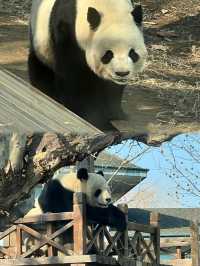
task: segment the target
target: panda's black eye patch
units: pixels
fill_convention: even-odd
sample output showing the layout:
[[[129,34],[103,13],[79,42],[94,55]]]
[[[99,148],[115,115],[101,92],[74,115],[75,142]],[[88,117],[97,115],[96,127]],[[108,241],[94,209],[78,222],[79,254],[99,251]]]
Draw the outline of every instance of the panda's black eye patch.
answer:
[[[97,189],[94,195],[96,197],[97,197],[101,194],[102,190],[101,189]]]
[[[132,60],[135,64],[139,59],[139,55],[134,51],[136,50],[132,49],[129,51],[129,56]]]
[[[111,50],[107,50],[101,59],[101,60],[103,64],[107,64],[111,61],[114,56],[113,52]]]

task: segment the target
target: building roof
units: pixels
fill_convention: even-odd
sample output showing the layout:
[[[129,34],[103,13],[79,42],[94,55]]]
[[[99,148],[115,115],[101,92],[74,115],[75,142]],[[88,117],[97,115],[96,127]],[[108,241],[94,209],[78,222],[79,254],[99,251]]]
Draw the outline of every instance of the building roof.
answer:
[[[126,194],[129,190],[133,188],[146,178],[148,170],[149,169],[144,169],[135,165],[134,164],[127,161],[127,162],[122,158],[113,154],[111,154],[107,152],[101,152],[97,158],[94,164],[95,164],[95,169],[98,170],[103,170],[106,179],[109,180],[109,184],[111,188],[112,192],[112,197],[114,201],[118,200],[119,199]]]
[[[119,168],[126,169],[135,169],[140,170],[146,172],[149,170],[147,169],[145,169],[135,165],[127,160],[128,161],[124,161],[126,160],[116,155],[112,154],[108,152],[101,152],[95,161],[95,163],[94,163],[96,167],[101,167],[103,166],[104,168],[109,167],[118,168],[121,164],[121,167]]]
[[[161,209],[159,208],[145,209],[129,208],[129,220],[132,221],[143,224],[149,224],[150,214],[152,212],[156,212],[160,213],[160,226],[162,230],[162,235],[182,235],[190,233],[188,227],[190,227],[192,221],[200,220],[200,209],[196,208],[165,208]]]

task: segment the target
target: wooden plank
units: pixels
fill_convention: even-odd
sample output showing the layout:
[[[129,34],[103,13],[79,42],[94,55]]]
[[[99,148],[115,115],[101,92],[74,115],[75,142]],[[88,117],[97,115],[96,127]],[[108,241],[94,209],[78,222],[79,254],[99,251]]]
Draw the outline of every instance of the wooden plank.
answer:
[[[14,225],[8,229],[0,234],[0,241],[2,239],[11,233],[16,230],[16,225]]]
[[[18,224],[16,231],[16,255],[19,256],[22,254],[22,231],[19,225]]]
[[[86,217],[85,200],[86,200],[85,196],[81,193],[74,193],[73,201],[74,221],[73,233],[74,245],[74,253],[82,255],[85,254],[86,248]]]
[[[13,129],[17,129],[23,132],[43,132],[54,131],[62,133],[63,132],[68,133],[72,132],[76,132],[80,134],[87,134],[92,135],[96,134],[103,133],[70,111],[65,108],[60,104],[56,102],[38,90],[32,87],[28,83],[11,73],[1,68],[0,69],[0,124],[4,125],[10,125]]]
[[[68,256],[62,257],[36,258],[32,259],[30,258],[22,259],[24,258],[10,259],[0,259],[0,266],[6,266],[11,265],[20,266],[24,266],[31,265],[29,266],[38,265],[57,265],[68,264],[93,263],[97,263],[111,265],[118,265],[115,259],[111,257],[107,257],[92,255],[80,255],[76,256]]]
[[[128,230],[131,231],[137,231],[147,233],[155,233],[155,226],[147,225],[139,224],[132,222],[128,222]]]
[[[192,266],[192,260],[190,259],[175,259],[173,260],[162,260],[163,265],[162,263],[162,265],[169,266],[167,265],[172,266]]]
[[[191,245],[191,241],[178,241],[174,240],[172,241],[168,241],[166,242],[161,239],[160,247],[163,248],[178,247],[184,247],[189,246]]]
[[[16,221],[15,220],[15,224],[21,224],[38,223],[42,223],[56,221],[73,220],[74,218],[74,213],[72,212],[66,212],[62,213],[48,213],[40,215],[27,217],[21,218]]]

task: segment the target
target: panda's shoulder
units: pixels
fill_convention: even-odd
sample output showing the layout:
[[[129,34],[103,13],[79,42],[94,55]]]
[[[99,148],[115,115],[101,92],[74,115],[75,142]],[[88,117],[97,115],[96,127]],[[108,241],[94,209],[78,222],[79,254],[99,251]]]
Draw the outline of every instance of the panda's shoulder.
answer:
[[[64,187],[63,189],[62,183],[58,180],[60,179],[54,179],[56,180],[52,179],[54,180],[50,180],[46,185],[43,190],[45,194],[48,194],[57,193],[61,191],[63,191]]]

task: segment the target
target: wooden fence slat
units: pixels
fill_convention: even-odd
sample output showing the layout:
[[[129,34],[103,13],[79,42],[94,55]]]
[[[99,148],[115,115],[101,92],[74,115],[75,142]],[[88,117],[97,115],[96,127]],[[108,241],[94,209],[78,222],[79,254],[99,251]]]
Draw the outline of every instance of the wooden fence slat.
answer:
[[[73,201],[74,221],[73,231],[74,249],[74,254],[77,255],[81,255],[85,254],[86,250],[86,199],[84,194],[79,192],[78,193],[74,193]],[[85,264],[76,264],[73,266],[85,266]]]
[[[200,256],[199,251],[200,253],[199,242],[199,224],[197,220],[196,222],[192,222],[191,225],[191,233],[192,241],[191,245],[192,261],[192,266],[199,266],[200,264]]]
[[[155,231],[154,234],[151,234],[151,240],[152,238],[155,253],[156,263],[158,266],[160,263],[160,217],[159,213],[152,212],[150,216],[150,224],[155,227]]]
[[[147,233],[153,233],[151,234],[155,233],[155,226],[147,225],[139,224],[132,222],[128,222],[128,230],[131,231],[137,231]]]
[[[22,253],[22,232],[20,226],[17,226],[16,231],[16,256],[20,256]]]
[[[120,238],[121,234],[121,232],[116,232],[115,236],[113,237],[111,242],[109,246],[107,248],[105,252],[105,254],[107,257],[113,248],[114,248],[117,254],[120,256],[120,254],[118,250],[115,245],[117,244],[117,240]]]
[[[92,246],[93,246],[94,244],[98,251],[97,241],[97,237],[98,238],[100,232],[102,231],[103,227],[104,226],[98,225],[97,229],[95,231],[94,235],[88,231],[89,235],[88,233],[88,237],[90,237],[91,241],[88,245],[86,249],[86,253],[88,253]]]
[[[14,225],[5,231],[1,233],[0,234],[0,240],[7,236],[8,235],[16,230],[16,225]]]

